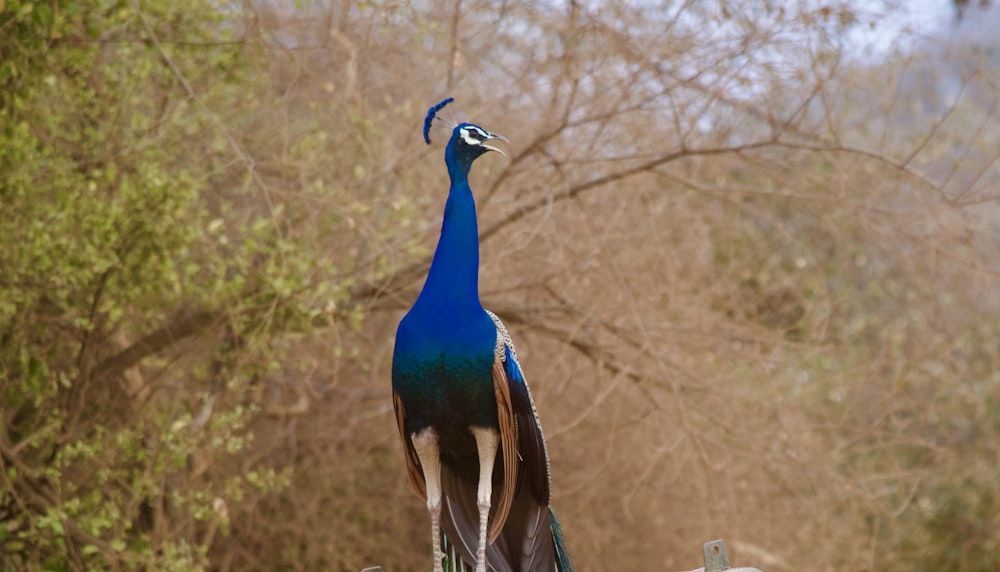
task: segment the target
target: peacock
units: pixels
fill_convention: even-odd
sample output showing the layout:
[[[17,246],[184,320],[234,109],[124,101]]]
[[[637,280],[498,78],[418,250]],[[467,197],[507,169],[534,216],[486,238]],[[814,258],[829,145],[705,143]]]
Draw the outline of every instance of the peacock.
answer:
[[[430,513],[434,572],[444,572],[446,545],[448,570],[461,570],[475,562],[475,572],[572,572],[572,568],[558,524],[550,507],[549,459],[537,413],[508,331],[496,315],[483,308],[479,296],[479,242],[476,208],[468,177],[473,162],[488,151],[504,152],[486,142],[508,140],[475,124],[464,122],[454,126],[445,150],[445,161],[451,183],[439,239],[424,286],[397,329],[392,366],[393,401],[410,483],[427,504]],[[448,98],[430,108],[424,123],[424,140],[430,145],[430,128],[438,112],[454,98]]]

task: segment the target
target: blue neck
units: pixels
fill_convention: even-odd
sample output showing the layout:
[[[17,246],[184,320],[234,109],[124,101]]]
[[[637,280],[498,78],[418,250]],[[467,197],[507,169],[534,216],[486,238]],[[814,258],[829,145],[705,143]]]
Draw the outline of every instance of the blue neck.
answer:
[[[449,145],[446,155],[446,162],[451,180],[450,192],[446,204],[440,237],[425,284],[414,306],[430,310],[448,308],[454,311],[462,308],[481,309],[478,290],[479,252],[479,239],[474,197],[469,186],[467,177],[472,161],[462,157],[457,157]]]

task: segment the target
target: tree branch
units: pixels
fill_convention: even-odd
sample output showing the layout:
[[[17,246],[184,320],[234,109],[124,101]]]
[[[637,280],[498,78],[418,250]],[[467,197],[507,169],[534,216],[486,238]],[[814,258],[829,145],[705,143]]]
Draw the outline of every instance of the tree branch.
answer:
[[[219,316],[215,313],[202,311],[180,316],[140,339],[124,350],[96,365],[90,374],[96,378],[123,371],[138,364],[148,356],[158,353],[184,339],[202,332],[217,320]]]

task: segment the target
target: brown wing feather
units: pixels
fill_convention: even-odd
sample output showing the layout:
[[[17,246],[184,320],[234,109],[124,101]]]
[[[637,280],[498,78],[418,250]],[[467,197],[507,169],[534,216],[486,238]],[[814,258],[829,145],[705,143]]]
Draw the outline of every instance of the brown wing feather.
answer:
[[[423,500],[427,501],[426,484],[424,477],[421,464],[413,446],[411,438],[405,428],[405,421],[406,417],[404,404],[397,393],[393,392],[393,401],[397,423],[403,445],[409,480],[415,491]]]
[[[492,375],[498,410],[498,421],[500,432],[500,442],[503,459],[503,482],[489,534],[489,542],[493,543],[499,535],[505,524],[516,493],[520,459],[517,448],[518,438],[518,431],[515,415],[512,406],[509,383],[502,363],[499,358],[495,362],[492,369]]]

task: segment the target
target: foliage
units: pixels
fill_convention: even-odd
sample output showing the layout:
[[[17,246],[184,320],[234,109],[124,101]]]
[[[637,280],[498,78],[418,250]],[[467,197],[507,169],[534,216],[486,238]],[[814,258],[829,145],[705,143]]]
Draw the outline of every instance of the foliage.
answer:
[[[886,27],[900,3],[759,1],[682,3],[390,2],[14,1],[0,2],[0,455],[0,563],[12,570],[153,569],[424,570],[428,559],[425,509],[407,485],[388,393],[392,328],[421,285],[448,187],[438,147],[425,147],[418,132],[427,105],[451,94],[469,118],[510,137],[509,158],[484,158],[472,180],[480,211],[483,299],[512,328],[549,440],[556,506],[576,562],[584,568],[695,568],[702,541],[723,536],[738,563],[770,569],[992,570],[997,568],[998,354],[996,92],[989,46],[956,44],[947,51]]]
[[[256,490],[278,490],[287,485],[287,473],[269,468],[266,460],[237,470],[219,468],[226,459],[246,453],[253,440],[246,424],[258,409],[251,396],[255,380],[281,370],[285,332],[307,332],[330,321],[347,285],[315,263],[317,256],[290,228],[294,211],[273,200],[240,153],[243,144],[216,110],[237,93],[250,106],[263,86],[253,82],[254,65],[264,65],[263,51],[239,37],[242,23],[205,2],[106,2],[97,7],[65,1],[8,3],[4,9],[2,130],[0,252],[0,390],[3,394],[3,491],[0,501],[4,535],[2,558],[6,568],[47,569],[117,568],[194,570],[204,568],[215,533],[229,529],[228,505]]]

